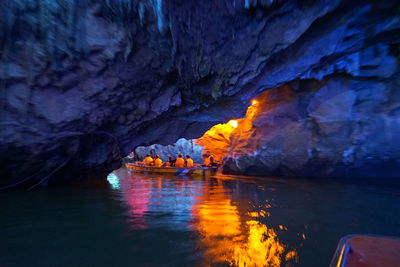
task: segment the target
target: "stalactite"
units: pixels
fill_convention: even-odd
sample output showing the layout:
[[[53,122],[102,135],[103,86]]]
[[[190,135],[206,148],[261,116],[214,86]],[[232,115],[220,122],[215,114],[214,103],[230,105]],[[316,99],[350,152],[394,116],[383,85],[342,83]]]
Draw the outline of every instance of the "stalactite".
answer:
[[[132,36],[128,35],[127,38],[125,47],[124,52],[124,59],[126,63],[128,59],[128,58],[131,53],[133,49],[133,46],[134,42]]]
[[[72,1],[66,0],[65,2],[68,8],[67,19],[67,31],[69,36],[72,36],[73,26],[76,19],[76,9],[77,5],[76,4],[76,0],[70,0]]]
[[[141,3],[139,3],[138,6],[138,12],[140,21],[140,25],[142,26],[144,25],[145,15],[145,8],[143,4]]]
[[[160,32],[164,32],[164,24],[163,7],[163,0],[152,0],[152,3],[155,15],[157,19],[157,23],[158,29]]]

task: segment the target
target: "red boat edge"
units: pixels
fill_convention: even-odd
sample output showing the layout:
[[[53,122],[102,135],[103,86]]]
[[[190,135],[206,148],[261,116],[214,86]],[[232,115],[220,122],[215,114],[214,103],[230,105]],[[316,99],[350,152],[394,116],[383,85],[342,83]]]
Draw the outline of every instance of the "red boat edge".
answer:
[[[391,237],[376,235],[353,235],[348,235],[340,239],[340,240],[335,253],[329,266],[332,267],[356,267],[389,266],[400,266],[400,237]]]

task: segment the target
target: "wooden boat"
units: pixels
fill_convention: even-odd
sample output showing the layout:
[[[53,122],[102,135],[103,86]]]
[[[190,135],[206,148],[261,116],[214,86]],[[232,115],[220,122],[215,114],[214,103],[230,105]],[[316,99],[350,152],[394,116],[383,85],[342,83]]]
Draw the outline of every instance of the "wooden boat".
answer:
[[[330,267],[351,267],[388,266],[400,266],[400,238],[369,235],[350,235],[342,238],[340,241],[334,256],[330,265]]]
[[[208,176],[215,175],[218,169],[214,167],[196,167],[190,168],[168,167],[163,167],[147,166],[140,162],[135,162],[133,163],[126,163],[125,166],[129,171],[147,173],[161,174],[165,175],[186,176],[201,176],[205,177]]]

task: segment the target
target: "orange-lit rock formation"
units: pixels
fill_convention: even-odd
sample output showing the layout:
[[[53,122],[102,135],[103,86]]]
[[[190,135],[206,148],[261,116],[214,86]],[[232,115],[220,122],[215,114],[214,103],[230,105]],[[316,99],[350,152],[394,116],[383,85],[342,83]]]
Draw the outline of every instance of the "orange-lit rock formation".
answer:
[[[225,155],[232,151],[232,145],[234,140],[230,140],[232,136],[239,135],[245,138],[246,136],[250,137],[252,133],[253,129],[252,121],[253,117],[257,114],[257,108],[261,105],[260,101],[269,92],[265,92],[260,96],[252,101],[252,105],[247,109],[246,116],[244,119],[237,119],[231,120],[227,123],[223,124],[218,124],[214,126],[205,133],[201,138],[194,140],[197,145],[203,146],[204,151],[210,151],[214,157],[217,162],[222,162]]]
[[[204,134],[201,138],[194,140],[195,144],[203,146],[204,151],[210,151],[213,156],[217,162],[222,162],[223,157],[229,152],[230,146],[230,137],[232,133],[238,125],[238,120],[231,120],[230,122],[223,124],[218,124],[214,126]]]
[[[246,117],[242,119],[237,119],[231,120],[227,123],[223,124],[218,124],[214,126],[204,134],[201,138],[194,140],[195,143],[204,147],[204,151],[210,151],[215,158],[217,162],[222,162],[224,157],[229,154],[231,155],[242,154],[252,154],[257,146],[257,140],[254,139],[256,129],[253,124],[253,119],[261,114],[269,111],[288,100],[292,97],[293,93],[287,89],[287,85],[279,89],[279,96],[275,90],[266,91],[257,98],[253,100],[246,113]]]

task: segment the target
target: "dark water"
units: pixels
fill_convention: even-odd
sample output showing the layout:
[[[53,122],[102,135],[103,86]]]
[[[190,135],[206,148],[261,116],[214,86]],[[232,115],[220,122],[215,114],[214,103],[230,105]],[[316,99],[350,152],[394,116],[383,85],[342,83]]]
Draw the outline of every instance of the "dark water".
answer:
[[[347,234],[368,233],[400,236],[400,183],[391,181],[352,181],[224,177],[204,179],[200,178],[179,178],[128,174],[125,170],[119,170],[108,177],[108,181],[84,183],[58,188],[43,189],[27,192],[0,192],[0,266],[228,266],[328,266],[339,238]]]

